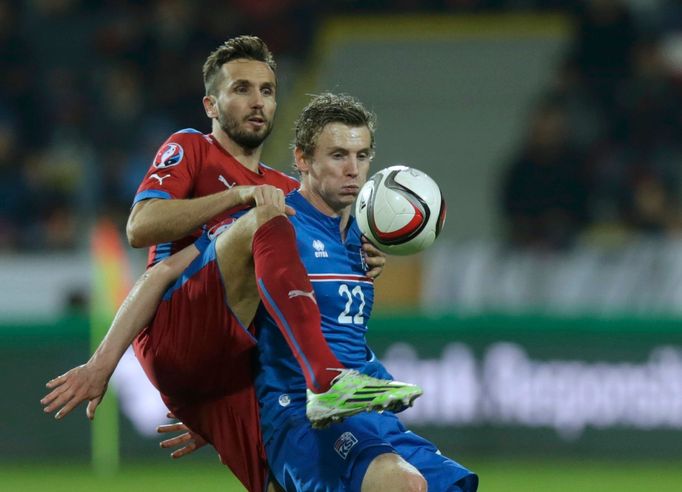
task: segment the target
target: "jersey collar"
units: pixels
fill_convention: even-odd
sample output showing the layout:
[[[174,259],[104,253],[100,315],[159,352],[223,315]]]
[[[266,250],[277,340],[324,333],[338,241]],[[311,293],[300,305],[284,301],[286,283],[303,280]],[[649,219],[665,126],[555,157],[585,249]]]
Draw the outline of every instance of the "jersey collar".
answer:
[[[223,147],[220,143],[213,135],[209,133],[208,136],[209,141],[221,152],[228,156],[235,162],[242,167],[245,172],[261,176],[264,174],[263,169],[263,165],[260,161],[258,165],[258,170],[255,172],[245,166],[234,157],[228,150]]]
[[[326,227],[340,232],[340,227],[341,217],[331,217],[323,213],[316,208],[301,194],[299,190],[296,190],[288,195],[288,198],[295,209],[300,210],[307,216],[311,217]],[[354,222],[354,218],[351,214],[346,228],[346,232],[348,231]]]

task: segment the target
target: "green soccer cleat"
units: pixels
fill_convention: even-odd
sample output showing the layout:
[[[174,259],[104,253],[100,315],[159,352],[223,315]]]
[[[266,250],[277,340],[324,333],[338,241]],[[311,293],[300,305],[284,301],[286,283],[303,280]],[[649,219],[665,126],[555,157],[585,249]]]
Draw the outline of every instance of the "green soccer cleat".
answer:
[[[399,411],[412,405],[413,401],[423,393],[422,389],[418,386],[397,381],[379,379],[362,374],[353,369],[339,369],[340,373],[332,382],[330,389],[326,392],[317,394],[307,389],[307,396],[306,415],[315,429],[320,429],[341,421],[350,416],[366,411]]]

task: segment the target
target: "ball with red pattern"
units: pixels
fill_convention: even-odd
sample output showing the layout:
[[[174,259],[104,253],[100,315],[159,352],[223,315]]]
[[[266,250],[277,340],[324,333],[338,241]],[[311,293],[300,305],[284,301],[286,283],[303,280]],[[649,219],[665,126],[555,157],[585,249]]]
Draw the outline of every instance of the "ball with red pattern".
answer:
[[[442,229],[446,214],[446,206],[437,183],[424,172],[405,166],[400,165],[388,167],[374,174],[361,189],[356,204],[356,219],[361,232],[379,249],[387,254],[402,255],[410,255],[423,250],[432,244]]]

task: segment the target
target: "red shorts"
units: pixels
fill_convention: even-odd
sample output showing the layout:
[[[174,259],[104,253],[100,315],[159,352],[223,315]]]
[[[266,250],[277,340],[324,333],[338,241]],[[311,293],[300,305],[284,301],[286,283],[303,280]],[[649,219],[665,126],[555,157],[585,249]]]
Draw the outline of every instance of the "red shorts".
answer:
[[[260,432],[258,404],[253,385],[253,365],[256,355],[256,340],[247,328],[242,325],[227,306],[221,276],[215,258],[214,241],[188,268],[177,282],[165,295],[152,322],[134,341],[135,352],[148,377],[160,392],[168,408],[191,429],[203,437],[215,447],[223,463],[228,466],[249,490],[260,492],[264,489],[266,472],[265,455]]]

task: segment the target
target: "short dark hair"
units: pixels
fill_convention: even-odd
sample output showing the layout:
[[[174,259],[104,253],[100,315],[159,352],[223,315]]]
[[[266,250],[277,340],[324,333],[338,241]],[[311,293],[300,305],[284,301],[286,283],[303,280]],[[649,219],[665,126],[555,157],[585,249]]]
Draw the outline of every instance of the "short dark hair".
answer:
[[[228,40],[211,53],[206,60],[203,67],[203,76],[206,93],[206,95],[215,94],[215,89],[221,79],[221,68],[224,64],[237,59],[245,59],[259,61],[266,63],[275,73],[276,69],[276,63],[272,54],[264,41],[255,36],[242,35]]]
[[[295,136],[293,147],[302,150],[304,157],[311,157],[315,151],[317,137],[329,123],[341,123],[353,127],[360,127],[364,126],[369,129],[371,138],[370,147],[373,153],[375,144],[374,134],[376,126],[376,114],[366,109],[360,101],[350,95],[344,94],[323,93],[314,96],[298,117],[295,123]]]

